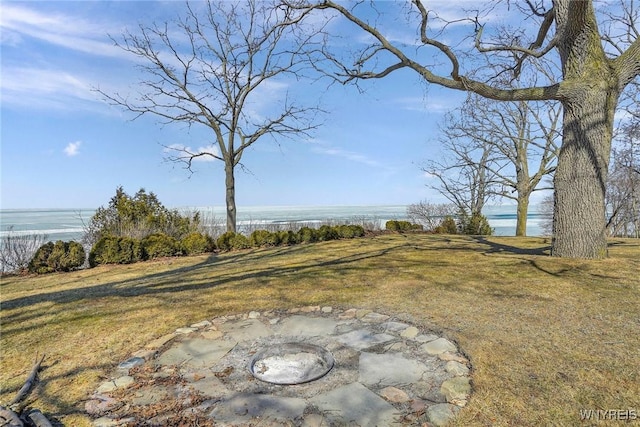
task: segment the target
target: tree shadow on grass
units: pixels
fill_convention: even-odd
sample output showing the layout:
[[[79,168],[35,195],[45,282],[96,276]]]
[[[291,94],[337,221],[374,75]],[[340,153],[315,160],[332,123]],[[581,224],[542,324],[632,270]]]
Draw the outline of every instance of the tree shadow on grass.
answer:
[[[524,248],[488,240],[486,237],[480,236],[473,236],[472,238],[478,243],[488,246],[487,254],[500,253],[508,253],[518,255],[529,255],[550,256],[551,245],[547,245],[536,248]]]
[[[323,251],[321,258],[305,258],[306,262],[291,265],[267,266],[256,261],[287,257],[306,251],[314,252],[312,248],[301,245],[262,251],[242,252],[226,255],[221,258],[215,254],[198,264],[102,284],[42,293],[2,301],[2,311],[28,307],[40,303],[51,302],[57,304],[64,304],[107,297],[134,297],[146,295],[174,293],[185,291],[204,290],[258,278],[277,278],[290,275],[298,279],[314,278],[319,270],[340,268],[344,274],[352,268],[352,264],[363,260],[380,257],[403,247],[403,245],[393,246],[367,251],[361,251],[329,259]],[[15,315],[19,316],[21,312],[4,316],[5,320],[9,320]],[[232,271],[217,268],[231,266]]]

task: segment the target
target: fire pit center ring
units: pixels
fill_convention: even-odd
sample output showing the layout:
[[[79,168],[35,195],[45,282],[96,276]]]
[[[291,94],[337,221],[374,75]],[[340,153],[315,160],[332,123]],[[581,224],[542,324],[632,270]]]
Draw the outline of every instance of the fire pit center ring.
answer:
[[[324,348],[314,344],[294,343],[285,343],[270,346],[254,355],[249,364],[249,369],[252,375],[259,380],[274,384],[285,385],[291,385],[304,383],[316,380],[327,374],[334,367],[334,359],[331,353]]]

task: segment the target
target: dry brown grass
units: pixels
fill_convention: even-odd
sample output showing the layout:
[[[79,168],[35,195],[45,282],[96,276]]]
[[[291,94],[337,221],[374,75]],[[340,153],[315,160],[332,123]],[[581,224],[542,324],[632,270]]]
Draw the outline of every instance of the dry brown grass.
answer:
[[[422,326],[432,328],[457,341],[471,361],[474,392],[469,405],[461,411],[455,425],[509,425],[528,426],[580,424],[579,409],[640,409],[640,241],[613,240],[609,259],[598,261],[557,259],[547,256],[548,244],[543,239],[447,237],[416,234],[397,235],[205,256],[157,261],[125,266],[109,266],[64,274],[3,278],[0,286],[1,324],[0,401],[7,403],[22,384],[37,353],[47,353],[37,405],[69,426],[89,425],[82,411],[83,401],[114,366],[154,338],[191,323],[227,313],[311,305],[357,306],[389,314],[406,314]]]

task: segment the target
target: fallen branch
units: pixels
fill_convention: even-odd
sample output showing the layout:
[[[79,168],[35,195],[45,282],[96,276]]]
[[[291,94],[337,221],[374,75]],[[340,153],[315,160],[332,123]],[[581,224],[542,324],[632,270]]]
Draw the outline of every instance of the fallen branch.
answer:
[[[27,426],[42,427],[52,427],[51,422],[46,418],[42,412],[36,409],[33,409],[22,415],[21,403],[25,400],[32,390],[38,379],[38,375],[45,357],[44,355],[38,360],[36,355],[36,361],[31,371],[24,384],[20,389],[15,397],[10,403],[8,409],[0,405],[0,427],[23,427]]]

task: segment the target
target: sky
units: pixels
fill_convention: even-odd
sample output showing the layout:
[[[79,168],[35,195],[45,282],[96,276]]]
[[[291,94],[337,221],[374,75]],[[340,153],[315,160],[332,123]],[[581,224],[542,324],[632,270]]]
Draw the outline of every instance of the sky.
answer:
[[[167,161],[166,146],[180,146],[198,149],[213,145],[213,134],[208,128],[182,125],[163,125],[153,116],[140,117],[108,104],[98,92],[129,94],[139,89],[138,61],[113,43],[109,36],[119,37],[125,31],[135,32],[139,25],[171,20],[185,9],[182,1],[1,1],[0,6],[1,56],[1,209],[40,208],[93,208],[106,205],[120,185],[131,195],[141,188],[154,192],[167,207],[223,206],[225,198],[223,163],[219,161],[200,161],[194,164],[195,174],[188,173],[181,165]],[[420,168],[426,161],[440,157],[438,124],[445,113],[459,106],[465,94],[424,84],[414,72],[400,71],[380,80],[363,82],[360,87],[331,85],[326,81],[280,81],[265,98],[280,96],[284,90],[296,94],[299,103],[320,101],[326,113],[321,119],[322,125],[309,137],[258,141],[244,153],[243,162],[247,170],[238,169],[236,177],[236,198],[238,206],[381,205],[404,205],[426,200],[441,202],[445,200],[428,186],[430,178]],[[398,21],[398,38],[407,26]],[[354,34],[353,43],[365,43]],[[258,108],[269,109],[268,101]]]

